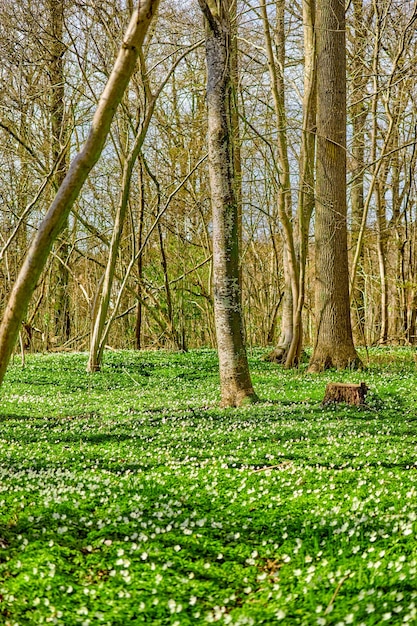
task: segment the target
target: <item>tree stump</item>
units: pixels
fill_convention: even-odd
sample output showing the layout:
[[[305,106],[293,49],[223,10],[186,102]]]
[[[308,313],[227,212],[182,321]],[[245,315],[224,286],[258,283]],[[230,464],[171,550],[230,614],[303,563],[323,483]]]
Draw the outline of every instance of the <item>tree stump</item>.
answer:
[[[367,385],[363,382],[359,384],[354,384],[332,383],[327,384],[324,398],[321,405],[326,405],[332,403],[344,402],[351,405],[359,406],[365,404],[365,399],[368,389]]]

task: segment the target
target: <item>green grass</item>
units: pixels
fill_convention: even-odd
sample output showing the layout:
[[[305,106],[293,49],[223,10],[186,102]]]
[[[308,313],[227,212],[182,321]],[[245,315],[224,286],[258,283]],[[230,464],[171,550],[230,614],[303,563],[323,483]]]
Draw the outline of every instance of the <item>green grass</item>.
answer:
[[[240,409],[219,410],[217,358],[212,350],[199,350],[185,354],[120,352],[107,354],[103,373],[86,375],[86,354],[31,356],[23,370],[16,359],[0,392],[0,623],[6,626],[48,624],[92,626],[142,624],[182,626],[215,622],[222,624],[354,625],[417,624],[417,405],[415,356],[412,349],[373,349],[366,372],[329,372],[318,376],[288,371],[260,360],[260,351],[254,351],[249,360],[260,403]],[[367,407],[320,406],[327,381],[366,382],[370,388]]]

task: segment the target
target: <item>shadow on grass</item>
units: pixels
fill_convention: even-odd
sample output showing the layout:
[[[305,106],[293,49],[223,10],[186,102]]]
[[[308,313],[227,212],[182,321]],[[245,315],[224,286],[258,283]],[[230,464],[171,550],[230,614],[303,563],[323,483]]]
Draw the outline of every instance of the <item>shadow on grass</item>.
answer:
[[[0,413],[0,423],[2,422],[17,421],[25,421],[29,422],[35,420],[44,420],[45,418],[40,416],[36,416],[30,415],[7,413],[8,414]]]

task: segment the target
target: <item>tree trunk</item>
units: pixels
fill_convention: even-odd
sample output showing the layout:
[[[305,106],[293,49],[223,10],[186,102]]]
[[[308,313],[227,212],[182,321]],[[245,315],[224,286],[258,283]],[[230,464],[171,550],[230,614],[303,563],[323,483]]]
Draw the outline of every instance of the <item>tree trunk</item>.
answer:
[[[365,175],[365,127],[368,114],[368,106],[366,102],[368,77],[364,61],[365,57],[365,49],[368,44],[366,28],[364,26],[364,13],[363,0],[353,0],[353,57],[351,62],[352,82],[352,89],[350,110],[352,129],[352,134],[351,201],[352,222],[351,231],[351,249],[356,250],[358,243],[365,205],[364,189]],[[363,247],[360,247],[357,262],[357,275],[356,280],[352,287],[351,299],[355,312],[352,322],[353,328],[353,336],[357,342],[364,343],[365,315],[365,302],[364,298],[365,286],[365,280],[362,272],[363,258]]]
[[[118,252],[130,196],[131,180],[134,168],[145,140],[158,98],[179,61],[174,62],[155,93],[151,91],[144,57],[141,53],[141,70],[145,104],[144,115],[139,126],[131,149],[123,165],[122,188],[116,215],[105,274],[98,306],[93,324],[89,361],[87,367],[88,372],[100,371],[105,344],[112,323],[112,319],[106,321],[114,278]],[[161,257],[167,293],[168,313],[170,333],[178,346],[177,335],[174,330],[170,290],[167,271],[167,265],[161,232],[159,217],[156,221],[159,235],[161,250]],[[142,239],[142,224],[139,225],[140,239]],[[139,250],[139,258],[142,259],[142,243]],[[186,52],[180,56],[180,60],[185,56]]]
[[[361,364],[353,343],[350,314],[347,243],[346,202],[346,54],[345,31],[345,5],[343,0],[323,0],[318,4],[316,20],[317,60],[317,158],[316,191],[315,258],[316,288],[316,341],[309,367],[309,371],[319,371],[331,367],[343,368],[356,367]]]
[[[143,276],[143,252],[141,252],[138,257],[137,266],[138,277],[137,292],[138,297],[135,327],[135,350],[141,350],[142,346],[142,339],[141,339],[143,319],[142,286]],[[142,246],[145,205],[145,198],[144,175],[142,158],[138,162],[139,167],[138,171],[139,179],[138,183],[139,187],[139,193],[138,204],[139,208],[138,223],[137,248],[141,250]]]
[[[306,281],[306,269],[308,253],[308,242],[310,223],[315,202],[314,193],[314,170],[316,137],[316,60],[315,31],[315,0],[303,0],[304,44],[304,55],[305,59],[304,70],[303,121],[299,169],[299,188],[297,212],[298,216],[298,254],[299,258],[298,285],[298,298],[293,307],[294,312],[292,341],[286,357],[286,367],[292,367],[298,364],[301,356],[303,340],[303,321],[302,316],[305,299]]]
[[[177,350],[181,351],[181,342],[179,334],[175,324],[174,313],[171,290],[168,271],[168,264],[163,234],[160,220],[157,225],[160,255],[160,259],[163,273],[166,302],[166,312],[168,323],[168,333],[172,346]]]
[[[116,214],[105,273],[98,302],[98,306],[95,310],[95,318],[93,318],[93,326],[87,372],[93,372],[100,371],[105,342],[110,329],[110,323],[106,325],[106,321],[114,278],[119,247],[128,206],[133,169],[144,141],[154,107],[155,101],[151,100],[145,119],[137,133],[131,150],[124,163],[123,169],[122,188]]]
[[[388,292],[387,269],[387,239],[388,235],[386,215],[386,205],[384,193],[385,187],[385,176],[381,185],[379,181],[375,185],[376,208],[377,218],[377,240],[378,262],[381,288],[380,307],[380,320],[379,343],[383,344],[387,343],[388,337],[388,327],[389,323],[388,308]]]
[[[233,93],[231,81],[230,8],[229,0],[210,2],[206,0],[198,0],[206,20],[207,100],[208,108],[208,128],[209,168],[213,221],[213,268],[215,321],[220,370],[221,406],[238,406],[256,399],[250,377],[245,346],[241,305],[241,289],[239,277],[238,204],[236,196],[234,171],[235,166],[232,113]]]
[[[268,63],[275,114],[279,175],[279,188],[277,194],[277,203],[278,215],[283,228],[284,250],[283,258],[285,282],[284,287],[283,313],[281,320],[281,333],[277,348],[267,356],[267,360],[285,363],[287,359],[287,355],[293,340],[294,307],[298,304],[299,290],[299,269],[295,246],[294,232],[292,222],[292,207],[290,169],[288,151],[286,111],[284,75],[285,57],[285,0],[277,0],[276,6],[275,55],[268,15],[266,1],[262,0],[260,5],[262,17]]]
[[[294,305],[291,278],[289,272],[289,265],[287,247],[284,241],[283,250],[283,261],[284,283],[284,288],[282,302],[281,325],[281,331],[278,343],[274,349],[264,357],[264,360],[281,364],[285,364],[287,357],[289,348],[293,342],[294,324]]]
[[[65,139],[64,105],[65,89],[64,66],[64,55],[66,47],[63,41],[64,15],[64,0],[49,0],[48,7],[50,24],[49,47],[50,52],[49,71],[51,86],[50,108],[51,130],[51,155],[52,165],[59,162]],[[69,252],[68,233],[68,217],[56,243],[56,251],[57,257],[54,261],[54,270],[52,274],[53,310],[55,340],[64,343],[69,340],[71,331],[70,316],[70,305],[68,289],[69,283],[68,256]],[[64,156],[57,166],[52,180],[54,190],[59,189],[65,177],[67,168],[67,160]]]
[[[135,69],[138,56],[149,26],[157,8],[159,0],[144,0],[139,2],[130,22],[113,68],[94,115],[89,135],[83,148],[72,162],[68,172],[38,230],[31,244],[9,299],[0,328],[0,384],[3,380],[19,331],[20,325],[40,275],[45,264],[54,241],[64,226],[69,213],[90,171],[99,158],[110,129],[111,122],[132,74]]]

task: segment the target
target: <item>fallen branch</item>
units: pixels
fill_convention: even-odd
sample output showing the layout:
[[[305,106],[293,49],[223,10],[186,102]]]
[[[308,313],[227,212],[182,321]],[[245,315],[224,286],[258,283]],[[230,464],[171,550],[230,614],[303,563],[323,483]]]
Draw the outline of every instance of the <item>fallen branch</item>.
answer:
[[[253,473],[257,473],[263,471],[275,469],[283,469],[292,465],[294,464],[290,461],[285,461],[277,465],[269,466],[264,467],[253,470]]]
[[[338,584],[328,605],[325,611],[324,610],[324,615],[326,615],[331,612],[332,606],[344,582],[349,578],[351,574],[349,573],[341,579]]]

